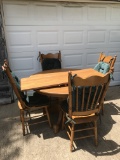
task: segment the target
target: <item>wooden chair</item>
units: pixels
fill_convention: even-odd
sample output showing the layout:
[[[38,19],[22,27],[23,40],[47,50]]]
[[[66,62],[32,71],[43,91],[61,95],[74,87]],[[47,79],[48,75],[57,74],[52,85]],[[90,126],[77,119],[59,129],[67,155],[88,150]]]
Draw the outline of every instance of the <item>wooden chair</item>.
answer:
[[[101,53],[100,54],[98,61],[99,62],[104,62],[110,65],[109,71],[111,74],[112,75],[113,75],[114,71],[114,65],[116,61],[117,56],[115,54],[114,58],[113,56],[106,56],[103,52]],[[104,107],[102,103],[102,116],[104,113]],[[112,77],[112,78],[113,78],[114,77]]]
[[[23,91],[22,93],[17,83],[16,79],[12,76],[12,72],[10,72],[10,71],[7,60],[5,60],[3,65],[2,68],[5,72],[8,77],[9,80],[18,99],[18,106],[20,110],[20,118],[22,125],[23,135],[25,135],[25,128],[27,129],[28,126],[31,125],[44,122],[49,122],[49,126],[51,127],[50,117],[49,114],[48,109],[49,105],[49,101],[48,97],[40,95],[39,97],[39,95],[35,93],[34,96],[29,96],[29,101],[26,100],[26,95],[24,95]],[[34,122],[35,118],[39,118],[37,120],[39,119],[39,121],[37,121],[34,123],[32,123],[32,119]],[[31,117],[31,113],[37,113],[36,116]],[[41,121],[41,119],[44,115],[45,118],[46,119]],[[43,111],[43,115],[41,115],[41,110]],[[27,114],[29,114],[29,117],[27,117]],[[40,113],[40,116],[37,114]],[[27,123],[31,122],[30,123],[30,124]]]
[[[98,62],[102,62],[100,61],[110,64],[110,70],[109,70],[112,74],[114,71],[114,65],[116,61],[117,56],[115,55],[114,57],[110,56],[106,56],[104,53],[100,53],[100,55],[98,61]]]
[[[91,137],[94,136],[95,138],[95,145],[97,145],[98,144],[97,139],[97,120],[98,120],[101,109],[101,106],[104,100],[105,95],[110,81],[110,73],[107,73],[104,77],[94,76],[89,77],[85,79],[81,79],[83,78],[77,76],[77,75],[72,76],[72,74],[70,71],[68,74],[68,85],[69,95],[68,100],[63,101],[61,105],[61,107],[63,114],[62,125],[62,129],[65,127],[67,129],[67,133],[70,139],[70,151],[72,151],[73,147],[73,141],[76,140],[83,138]],[[76,138],[76,133],[78,132],[83,133],[83,136],[79,137]],[[83,128],[77,128],[75,127],[80,127],[83,126]],[[86,133],[89,133],[87,136]],[[92,133],[89,132],[91,131]]]
[[[56,69],[61,69],[61,52],[60,51],[57,53],[52,53],[44,54],[40,52],[39,51],[39,55],[37,59],[39,59],[39,60],[41,63],[42,69],[43,71],[47,70]],[[56,102],[60,100],[57,98],[53,98],[55,97],[51,98],[53,97],[49,97],[50,105],[51,108],[52,106],[52,102],[56,101],[54,102],[58,103],[59,102]]]
[[[61,69],[61,52],[59,51],[58,53],[52,54],[54,53],[43,54],[42,52],[42,55],[40,51],[39,54],[39,55],[37,59],[39,59],[41,63],[42,69],[43,70],[57,69]]]

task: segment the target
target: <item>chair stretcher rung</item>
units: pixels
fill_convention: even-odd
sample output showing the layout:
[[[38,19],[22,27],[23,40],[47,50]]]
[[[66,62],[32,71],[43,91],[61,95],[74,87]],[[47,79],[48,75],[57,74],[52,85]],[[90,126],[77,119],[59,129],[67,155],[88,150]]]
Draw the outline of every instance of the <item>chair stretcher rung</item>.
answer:
[[[47,120],[39,122],[29,124],[25,124],[28,126],[40,123],[43,123],[49,121]]]
[[[94,127],[90,127],[92,128],[88,128],[76,130],[73,132],[77,132],[87,130],[91,130],[96,128]]]
[[[90,135],[86,136],[83,136],[78,138],[74,138],[74,140],[76,140],[85,138],[90,137],[94,137],[96,135]]]
[[[42,115],[41,115],[29,117],[23,118],[26,120],[33,119],[37,117],[40,118],[44,116],[46,116],[46,114]]]

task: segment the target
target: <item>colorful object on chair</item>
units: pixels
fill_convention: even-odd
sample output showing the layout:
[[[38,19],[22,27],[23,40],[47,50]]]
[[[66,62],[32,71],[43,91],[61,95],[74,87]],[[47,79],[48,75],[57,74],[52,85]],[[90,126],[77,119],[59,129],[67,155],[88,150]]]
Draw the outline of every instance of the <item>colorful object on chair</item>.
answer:
[[[99,72],[104,73],[102,74],[106,74],[110,69],[110,65],[108,63],[102,62],[100,62],[93,68]]]

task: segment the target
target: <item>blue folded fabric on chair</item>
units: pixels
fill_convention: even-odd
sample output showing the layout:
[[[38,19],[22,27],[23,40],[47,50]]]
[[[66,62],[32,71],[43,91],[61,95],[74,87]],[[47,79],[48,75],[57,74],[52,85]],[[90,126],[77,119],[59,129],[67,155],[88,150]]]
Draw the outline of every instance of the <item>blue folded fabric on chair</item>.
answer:
[[[11,74],[14,80],[16,86],[17,86],[19,93],[24,101],[26,101],[27,96],[24,94],[25,93],[21,91],[20,85],[20,81],[18,77],[16,76],[14,72],[11,72]]]
[[[16,73],[11,72],[11,74],[13,78],[18,89],[20,89],[20,82],[19,78],[14,74]]]
[[[110,65],[108,63],[102,62],[100,62],[93,68],[99,72],[104,73],[102,74],[106,74],[110,69]]]

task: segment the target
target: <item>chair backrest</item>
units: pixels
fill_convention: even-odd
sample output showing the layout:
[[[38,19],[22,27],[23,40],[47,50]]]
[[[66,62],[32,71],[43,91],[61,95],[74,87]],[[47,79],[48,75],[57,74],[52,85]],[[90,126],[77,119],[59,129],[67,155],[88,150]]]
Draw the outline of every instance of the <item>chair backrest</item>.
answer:
[[[3,70],[6,74],[13,89],[18,99],[21,104],[22,109],[23,108],[26,108],[27,106],[23,99],[25,98],[24,95],[23,91],[22,93],[21,91],[17,84],[16,80],[17,79],[13,78],[12,73],[9,67],[9,66],[8,62],[5,58],[4,63],[2,67]]]
[[[106,92],[108,88],[108,86],[110,82],[110,73],[105,74],[105,76],[104,77],[96,76],[92,76],[85,79],[82,79],[82,77],[78,77],[77,75],[72,76],[72,74],[70,71],[68,74],[68,84],[69,96],[68,100],[69,112],[68,110],[69,117],[76,116],[84,115],[82,116],[88,115],[94,113],[98,114],[100,112],[102,103],[103,103]]]
[[[110,56],[106,56],[104,53],[100,53],[100,55],[98,61],[99,62],[104,62],[109,64],[110,66],[110,70],[112,74],[114,71],[114,66],[117,56],[115,55],[114,57]]]
[[[62,68],[61,67],[61,52],[60,51],[57,53],[52,53],[44,54],[40,52],[39,51],[39,55],[37,59],[39,59],[41,63],[42,69],[43,70],[58,69]]]

